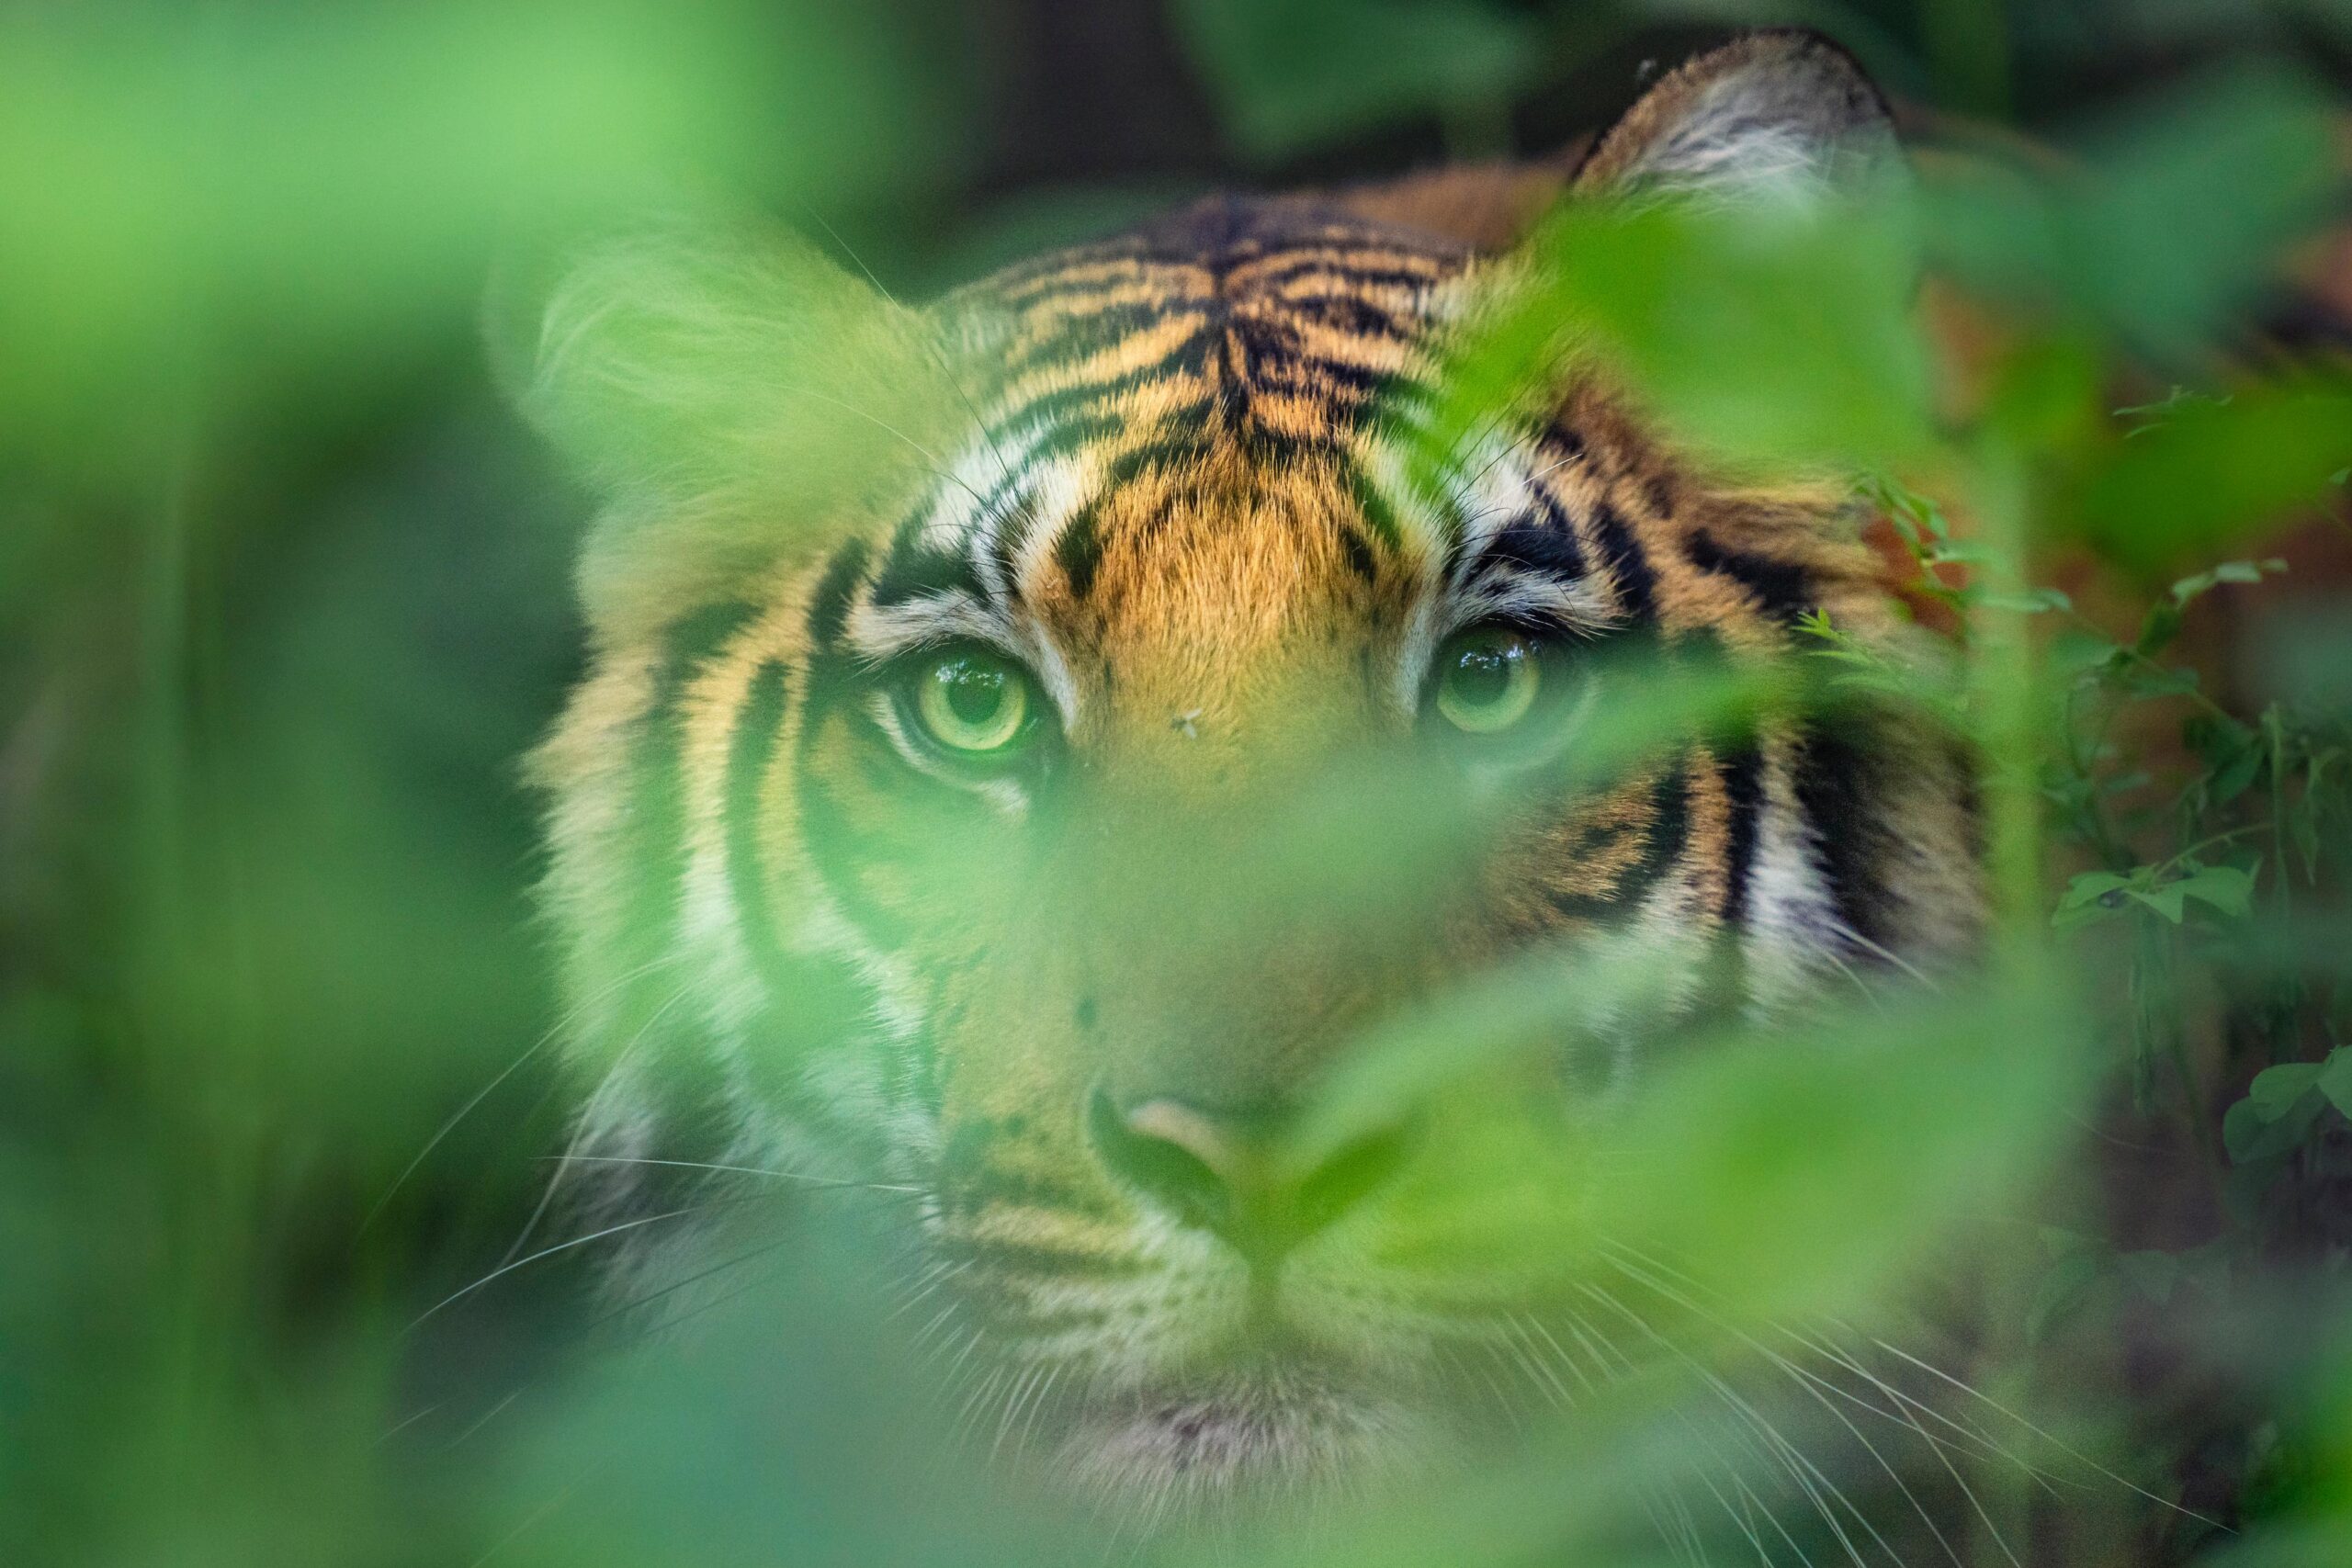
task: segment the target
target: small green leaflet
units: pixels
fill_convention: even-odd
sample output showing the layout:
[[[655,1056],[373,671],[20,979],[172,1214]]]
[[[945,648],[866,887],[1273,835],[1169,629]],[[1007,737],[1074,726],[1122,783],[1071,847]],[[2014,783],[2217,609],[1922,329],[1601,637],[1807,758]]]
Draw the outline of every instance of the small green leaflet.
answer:
[[[2301,1145],[2314,1122],[2331,1107],[2338,1116],[2352,1117],[2352,1047],[2338,1047],[2323,1061],[2282,1064],[2264,1070],[2254,1077],[2244,1099],[2230,1107],[2223,1120],[2223,1142],[2233,1161],[2243,1164],[2291,1153]]]
[[[2244,917],[2250,912],[2256,873],[2228,865],[2188,868],[2185,874],[2160,874],[2160,867],[2142,865],[2127,875],[2099,871],[2074,876],[2052,918],[2052,925],[2070,930],[2106,919],[2135,903],[2152,909],[2177,926],[2185,919],[2187,900],[2194,899],[2226,916]]]

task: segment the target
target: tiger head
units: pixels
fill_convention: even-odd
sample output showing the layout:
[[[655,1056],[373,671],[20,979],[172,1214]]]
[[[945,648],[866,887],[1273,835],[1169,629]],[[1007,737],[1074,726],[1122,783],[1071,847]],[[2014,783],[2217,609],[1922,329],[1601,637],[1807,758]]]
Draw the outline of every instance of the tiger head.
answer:
[[[1467,1420],[1444,1372],[1454,1351],[1517,1333],[1525,1247],[1451,1204],[1438,1147],[1516,1122],[1572,1125],[1634,1068],[1643,1031],[1716,1000],[1770,1005],[1825,972],[1959,953],[1977,912],[1963,768],[1949,746],[1897,723],[1766,721],[1735,739],[1688,737],[1598,781],[1571,768],[1593,704],[1682,656],[1765,661],[1791,650],[1810,611],[1864,638],[1897,636],[1879,566],[1835,494],[1712,478],[1587,366],[1425,459],[1453,346],[1519,264],[1485,244],[1410,222],[1409,200],[1360,192],[1328,199],[1217,200],[1121,237],[1023,264],[917,312],[781,249],[652,263],[627,248],[584,268],[548,310],[529,403],[611,498],[585,568],[594,663],[535,768],[552,800],[550,908],[564,935],[574,1047],[594,1080],[575,1162],[595,1197],[667,1213],[651,1177],[783,1169],[904,1190],[900,1225],[934,1329],[1057,1470],[1107,1488],[1208,1494],[1251,1478],[1354,1474],[1447,1446]],[[1567,194],[1675,188],[1702,197],[1838,180],[1894,155],[1883,105],[1843,55],[1804,35],[1758,34],[1668,76],[1592,149]],[[1361,1125],[1303,1154],[1286,1132],[1351,1042],[1519,954],[1633,952],[1657,983],[1611,1049],[1523,1061],[1500,1094]],[[1573,1171],[1490,1158],[1487,1184],[1573,1185]],[[621,1270],[632,1281],[685,1268],[650,1242]]]

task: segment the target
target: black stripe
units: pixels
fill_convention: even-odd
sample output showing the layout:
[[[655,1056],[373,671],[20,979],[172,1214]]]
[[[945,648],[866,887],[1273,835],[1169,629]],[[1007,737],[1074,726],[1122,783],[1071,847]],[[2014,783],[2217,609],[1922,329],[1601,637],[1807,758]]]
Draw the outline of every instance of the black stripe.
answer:
[[[1642,555],[1624,523],[1613,506],[1604,500],[1594,508],[1589,523],[1616,586],[1621,602],[1629,619],[1636,624],[1655,624],[1657,617],[1655,573]]]
[[[1172,298],[1169,301],[1140,304],[1126,302],[1057,313],[1050,323],[1031,322],[1040,334],[1010,349],[992,380],[997,387],[1005,387],[1046,365],[1073,361],[1159,326],[1174,318],[1199,317],[1203,334],[1210,325],[1212,301]]]
[[[635,718],[626,740],[628,815],[623,851],[622,924],[615,963],[625,973],[640,976],[625,986],[618,1003],[617,1038],[630,1038],[656,1029],[672,992],[666,969],[655,972],[674,942],[681,899],[684,829],[681,702],[695,675],[756,616],[757,607],[731,600],[695,610],[665,628],[646,707]],[[660,1044],[678,1059],[682,1086],[692,1075],[693,1043],[686,1031],[671,1029]],[[611,1184],[634,1189],[642,1184],[630,1181]]]
[[[1654,787],[1652,796],[1653,818],[1645,840],[1643,857],[1618,889],[1620,901],[1632,901],[1645,895],[1671,871],[1687,848],[1690,831],[1690,780],[1687,768],[1679,761],[1668,769]]]
[[[788,692],[787,670],[783,660],[771,659],[760,666],[736,715],[725,776],[724,815],[725,870],[741,928],[755,968],[764,974],[779,952],[772,912],[768,905],[759,846],[760,789],[783,726]]]
[[[1643,847],[1640,856],[1605,896],[1556,892],[1549,897],[1553,908],[1563,915],[1599,919],[1628,913],[1667,875],[1688,845],[1690,826],[1690,779],[1685,766],[1679,761],[1663,772],[1651,790],[1651,818],[1643,830]],[[1571,853],[1587,853],[1623,836],[1621,832],[1592,834]]]
[[[1566,528],[1523,514],[1493,535],[1480,550],[1480,561],[1500,563],[1525,569],[1566,584],[1580,581],[1586,574],[1586,562],[1572,533]]]
[[[1250,391],[1306,394],[1360,402],[1375,398],[1386,389],[1389,373],[1324,356],[1293,354],[1254,367],[1248,384]]]
[[[1366,473],[1357,465],[1351,463],[1347,470],[1350,488],[1366,530],[1377,544],[1392,552],[1401,548],[1402,538],[1400,527],[1395,511]]]
[[[902,923],[866,895],[860,874],[861,863],[879,856],[870,835],[861,834],[850,826],[833,792],[813,772],[805,748],[796,761],[797,795],[803,841],[811,863],[846,916],[877,942],[893,942],[905,935]],[[818,716],[812,712],[804,720],[805,727]]]
[[[876,577],[869,600],[876,607],[889,607],[916,599],[960,591],[978,597],[984,595],[985,588],[972,561],[967,552],[919,548],[892,555]]]
[[[695,673],[741,631],[759,612],[752,604],[730,601],[700,608],[671,625],[662,635],[662,651],[647,705],[637,719],[628,745],[630,779],[629,888],[627,897],[629,958],[639,964],[659,956],[671,938],[677,904],[677,883],[682,871],[684,818],[680,701]]]
[[[1127,243],[1104,243],[1042,256],[1010,267],[976,290],[1006,310],[1032,310],[1055,298],[1102,292],[1129,283],[1148,280],[1150,273],[1159,269],[1139,247]],[[1089,267],[1121,262],[1134,264],[1135,271],[1123,277],[1074,280],[1074,275]]]
[[[1739,927],[1747,918],[1763,795],[1760,750],[1753,742],[1744,743],[1720,760],[1721,776],[1729,805],[1726,880],[1722,917],[1726,925]]]
[[[989,440],[1001,443],[1101,402],[1112,400],[1154,382],[1180,375],[1199,374],[1204,367],[1208,347],[1208,333],[1196,333],[1148,364],[1132,367],[1107,378],[1075,381],[1034,397],[987,427]]]
[[[1557,535],[1577,551],[1578,561],[1577,575],[1583,575],[1582,554],[1571,520],[1556,494],[1541,481],[1531,481],[1529,488],[1534,496],[1535,509],[1540,514],[1543,525]]]
[[[944,480],[928,492],[913,511],[905,517],[893,531],[887,547],[888,559],[918,548],[917,542],[936,514],[949,487],[947,481]]]
[[[816,744],[826,726],[837,714],[849,723],[872,728],[870,720],[844,705],[858,690],[858,661],[845,651],[834,649],[812,653],[804,673],[801,722],[794,760],[797,801],[803,845],[812,866],[851,919],[882,941],[899,935],[899,924],[863,894],[858,874],[859,863],[876,852],[871,836],[852,829],[834,795],[810,765]],[[817,627],[821,603],[812,605],[812,633]],[[854,585],[856,574],[850,572],[847,581]],[[872,742],[888,744],[876,734]]]
[[[1135,422],[1114,411],[1069,421],[1048,434],[1040,449],[1064,455],[1137,429]],[[1173,428],[1189,432],[1183,439],[1159,437],[1145,445],[1163,456],[1197,455],[1201,444],[1199,432],[1210,423],[1216,404],[1205,398],[1155,419],[1148,428],[1155,433]],[[1000,514],[1011,504],[1013,494],[1028,484],[1034,477],[1028,466],[1034,455],[1019,468],[1007,472],[982,496],[983,513]],[[1134,477],[1135,468],[1114,469],[1120,483]]]
[[[866,547],[862,540],[851,540],[837,552],[811,600],[808,625],[812,650],[804,673],[803,711],[794,763],[803,842],[813,866],[851,917],[878,936],[895,933],[895,925],[859,894],[854,857],[867,845],[849,827],[830,790],[819,780],[809,763],[816,743],[827,722],[856,689],[857,660],[838,645],[866,561]]]
[[[1351,449],[1340,429],[1324,429],[1304,434],[1278,429],[1255,419],[1249,419],[1236,434],[1245,454],[1254,460],[1270,466],[1295,467],[1315,464],[1344,465],[1351,459]]]
[[[1069,521],[1055,542],[1055,559],[1068,579],[1071,597],[1081,602],[1090,594],[1102,555],[1099,533],[1098,500],[1082,506]]]
[[[854,538],[845,543],[832,557],[811,598],[807,625],[809,643],[813,649],[825,653],[836,649],[869,555],[868,546],[863,538]]]
[[[1828,729],[1821,720],[1811,720],[1798,733],[1794,765],[1795,793],[1816,850],[1816,859],[1838,919],[1854,932],[1872,942],[1883,942],[1886,935],[1873,874],[1882,838],[1880,824],[1872,818],[1868,783],[1873,767],[1869,752],[1853,739]]]
[[[1650,513],[1654,518],[1661,520],[1671,518],[1675,512],[1673,490],[1668,476],[1661,473],[1649,476],[1644,482],[1643,491]]]
[[[1784,625],[1792,625],[1815,606],[1811,580],[1802,566],[1724,547],[1705,528],[1692,530],[1684,546],[1685,556],[1700,570],[1731,579],[1742,586],[1765,613]]]
[[[1250,292],[1272,291],[1286,284],[1312,276],[1329,277],[1344,288],[1395,288],[1422,291],[1454,276],[1458,269],[1435,257],[1429,272],[1354,265],[1326,253],[1308,253],[1254,270],[1242,282]]]
[[[1109,439],[1141,430],[1164,431],[1175,428],[1193,433],[1193,446],[1198,446],[1198,432],[1208,423],[1218,402],[1207,395],[1182,406],[1154,414],[1147,423],[1114,407],[1069,415],[1049,427],[1044,421],[1006,427],[995,439],[1005,445],[1036,439],[1036,449],[1023,455],[1021,468],[1005,476],[989,492],[989,504],[998,505],[1007,491],[1025,485],[1032,479],[1028,466],[1041,455],[1067,456]]]
[[[696,670],[723,649],[758,613],[758,606],[741,601],[726,601],[694,611],[673,624],[663,633],[663,663],[657,679],[655,694],[650,711],[658,714],[670,709]]]
[[[1392,344],[1405,344],[1418,336],[1418,323],[1373,301],[1351,294],[1336,293],[1328,295],[1286,296],[1269,302],[1271,308],[1278,308],[1296,318],[1360,338]]]
[[[1009,598],[1018,601],[1023,593],[1018,572],[1018,559],[1038,521],[1038,498],[1035,491],[1022,495],[1001,517],[990,547],[990,559]]]
[[[1114,457],[1105,470],[1101,493],[1105,497],[1152,470],[1184,467],[1198,457],[1204,444],[1201,433],[1195,431],[1174,436],[1161,436],[1132,446]]]

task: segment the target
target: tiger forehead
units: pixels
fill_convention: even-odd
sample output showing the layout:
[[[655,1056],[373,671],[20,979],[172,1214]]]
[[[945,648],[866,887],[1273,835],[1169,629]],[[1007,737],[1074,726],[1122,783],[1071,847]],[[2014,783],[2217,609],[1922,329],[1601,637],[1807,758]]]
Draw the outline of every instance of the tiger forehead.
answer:
[[[1169,512],[1227,516],[1240,528],[1254,493],[1285,491],[1287,515],[1346,533],[1363,530],[1364,439],[1380,414],[1425,380],[1431,325],[1445,317],[1444,289],[1469,260],[1448,244],[1322,217],[1283,204],[1216,201],[1114,242],[1051,255],[1007,271],[952,299],[945,310],[978,344],[973,432],[900,541],[937,561],[965,556],[989,589],[1010,598],[1050,577],[1067,598],[1088,598],[1102,563],[1139,535],[1162,533]]]
[[[1016,438],[1051,424],[1080,439],[1113,434],[1114,414],[1148,427],[1206,418],[1227,435],[1280,447],[1345,429],[1385,382],[1408,368],[1445,284],[1464,272],[1468,257],[1441,243],[1308,215],[1276,204],[1215,202],[1119,241],[1045,257],[978,285],[958,300],[994,323],[988,425]]]
[[[1396,595],[1394,580],[1377,580],[1352,568],[1343,541],[1351,537],[1345,492],[1326,470],[1311,467],[1250,474],[1212,468],[1207,475],[1139,477],[1105,500],[1097,561],[1087,594],[1073,593],[1066,576],[1050,576],[1031,594],[1029,609],[1063,643],[1114,674],[1102,697],[1126,723],[1156,724],[1161,715],[1187,716],[1221,728],[1257,709],[1273,716],[1300,705],[1306,693],[1371,699],[1360,672],[1397,616],[1380,614]]]
[[[1261,302],[1310,297],[1330,284],[1369,290],[1425,288],[1461,273],[1473,254],[1448,240],[1323,211],[1298,201],[1218,197],[1113,239],[1044,254],[1004,269],[966,290],[967,297],[1040,321],[1097,307]]]

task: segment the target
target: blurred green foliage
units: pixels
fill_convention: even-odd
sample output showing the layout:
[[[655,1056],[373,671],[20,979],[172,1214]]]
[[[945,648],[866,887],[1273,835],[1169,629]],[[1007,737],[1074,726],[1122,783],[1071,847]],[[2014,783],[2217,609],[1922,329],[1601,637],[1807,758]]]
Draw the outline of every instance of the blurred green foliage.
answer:
[[[573,1247],[503,1274],[563,1132],[541,951],[527,911],[533,831],[511,771],[576,669],[568,574],[581,510],[508,424],[479,368],[478,303],[500,247],[714,197],[797,215],[922,188],[952,154],[963,98],[877,7],[603,4],[14,7],[0,15],[0,1559],[28,1563],[1028,1562],[1101,1560],[1101,1526],[973,1470],[874,1324],[886,1290],[855,1212],[820,1210],[761,1291],[685,1347],[600,1353]],[[1655,692],[1589,764],[1626,767],[1659,735],[1860,687],[1919,701],[1984,742],[2005,920],[1991,976],[1969,994],[1708,1043],[1657,1088],[1611,1154],[1646,1170],[1600,1219],[1690,1266],[1559,1250],[1560,1290],[1594,1267],[1681,1319],[1686,1355],[1583,1399],[1507,1462],[1304,1533],[1219,1545],[1220,1562],[1664,1562],[1627,1500],[1722,1438],[1692,1424],[1716,1366],[1796,1324],[1871,1324],[1920,1264],[1990,1234],[2003,1341],[1966,1440],[2032,1457],[1985,1511],[2014,1541],[2045,1469],[2097,1521],[2108,1562],[2177,1561],[2228,1514],[2227,1562],[2331,1562],[2352,1551],[2352,1334],[2343,1309],[2352,1133],[2342,894],[2352,802],[2341,580],[2306,586],[2256,669],[2231,661],[2231,636],[2299,581],[2255,542],[2300,513],[2344,506],[2352,395],[2341,360],[2256,386],[2227,374],[2219,340],[2271,288],[2267,260],[2342,199],[2327,96],[2277,45],[2348,36],[2335,6],[1998,6],[1888,4],[1770,8],[1841,32],[1892,85],[1975,111],[2047,105],[2122,33],[2244,62],[2059,134],[2064,165],[1930,179],[1899,217],[1758,237],[1679,212],[1561,214],[1539,242],[1539,283],[1459,367],[1457,434],[1516,394],[1566,327],[1628,369],[1682,434],[1742,462],[1845,473],[1897,523],[1928,600],[1961,616],[1956,675],[1885,669],[1818,623],[1812,665],[1788,685]],[[1432,118],[1464,152],[1503,150],[1514,108],[1634,19],[1766,19],[1760,6],[1174,0],[1166,15],[1210,85],[1230,146],[1260,165]],[[1368,1038],[1302,1137],[1453,1091],[1588,1022],[1625,976],[1544,961]],[[1918,257],[1996,303],[2008,324],[1978,412],[1939,412],[1905,289]],[[1540,1255],[1547,1211],[1512,1199],[1555,1150],[1500,1130],[1460,1179],[1498,1194],[1497,1234]],[[2160,1204],[2096,1162],[2114,1141],[2162,1145]],[[2198,1409],[2134,1395],[2155,1362],[2224,1390]],[[1091,190],[1023,228],[1065,232],[1127,198]],[[2081,607],[2047,575],[2089,558],[2109,587]]]

